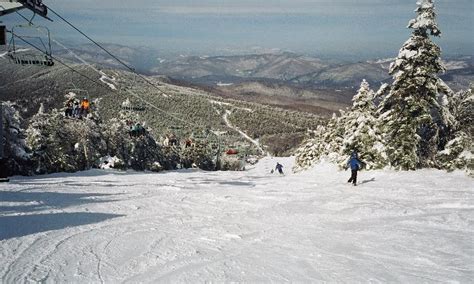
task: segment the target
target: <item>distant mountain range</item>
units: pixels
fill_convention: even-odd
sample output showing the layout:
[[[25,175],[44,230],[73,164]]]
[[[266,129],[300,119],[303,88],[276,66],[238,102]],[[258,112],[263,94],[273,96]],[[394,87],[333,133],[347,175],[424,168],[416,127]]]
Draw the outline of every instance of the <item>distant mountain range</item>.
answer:
[[[365,78],[375,90],[383,83],[391,80],[388,69],[393,59],[380,59],[358,62],[340,62],[333,60],[325,60],[308,56],[278,51],[269,53],[222,56],[181,56],[163,57],[158,50],[147,48],[138,48],[112,44],[103,45],[123,61],[136,69],[140,73],[151,76],[166,76],[167,80],[177,85],[203,89],[211,93],[224,97],[277,106],[289,109],[306,111],[326,115],[348,106],[361,81]],[[96,66],[115,69],[123,69],[123,66],[110,57],[107,53],[93,45],[89,44],[66,48],[57,45],[53,45],[54,55],[78,63],[82,63],[81,59]],[[454,90],[467,89],[474,80],[474,58],[470,56],[460,56],[446,59],[447,73],[441,76]]]
[[[231,109],[232,115],[228,117],[239,128],[274,148],[281,154],[301,142],[307,128],[313,128],[321,121],[321,117],[327,117],[349,105],[362,79],[368,80],[374,90],[382,83],[392,80],[387,70],[393,59],[384,59],[362,62],[336,62],[285,52],[231,56],[181,56],[169,58],[160,57],[157,51],[145,48],[133,48],[116,45],[106,45],[107,49],[161,87],[166,93],[161,93],[131,74],[104,52],[91,45],[82,45],[66,50],[55,46],[54,55],[72,64],[84,74],[96,80],[105,82],[103,86],[98,86],[58,64],[50,68],[9,64],[4,50],[0,50],[0,100],[13,100],[21,107],[22,115],[27,118],[34,114],[42,103],[47,108],[62,108],[66,90],[77,87],[87,91],[91,98],[101,98],[105,118],[115,117],[120,111],[121,102],[132,97],[127,93],[131,90],[153,104],[177,117],[224,131],[229,131],[221,116]],[[442,77],[454,90],[465,89],[474,81],[474,61],[471,56],[451,58],[445,62],[448,70]],[[177,122],[158,111],[150,110],[141,116],[151,125],[157,135],[164,133]],[[101,76],[93,69],[105,70]],[[82,60],[96,67],[93,68],[83,64]],[[106,87],[115,86],[118,92]]]
[[[142,73],[149,75],[165,75],[180,80],[210,86],[226,85],[258,80],[278,81],[297,85],[301,87],[322,88],[332,89],[357,87],[364,78],[375,87],[382,82],[390,81],[391,77],[388,73],[388,68],[393,59],[375,59],[370,61],[350,62],[340,62],[333,60],[325,60],[308,56],[287,52],[225,56],[186,56],[164,57],[155,49],[141,47],[137,48],[105,43],[106,48]],[[447,73],[442,76],[454,89],[466,88],[474,77],[474,59],[471,55],[446,58]],[[69,48],[75,53],[86,60],[105,67],[118,68],[123,68],[107,54],[95,46],[88,44]],[[54,47],[56,55],[78,62],[77,58],[68,51],[58,46]]]
[[[119,45],[105,44],[106,48],[126,63],[135,67],[138,72],[152,76],[160,75],[169,77],[175,84],[197,88],[204,88],[209,92],[225,97],[277,106],[327,115],[349,105],[361,81],[365,78],[375,90],[383,83],[391,81],[391,76],[387,73],[392,59],[378,59],[356,62],[344,62],[333,60],[326,60],[294,53],[277,51],[268,53],[221,56],[191,56],[181,55],[164,57],[156,50],[149,48],[133,48]],[[441,76],[454,90],[467,89],[474,80],[474,59],[471,55],[446,58],[447,73]],[[58,46],[55,47],[55,55],[80,63],[75,54],[89,62],[108,68],[124,68],[107,54],[93,45],[81,45],[70,48],[74,54]]]

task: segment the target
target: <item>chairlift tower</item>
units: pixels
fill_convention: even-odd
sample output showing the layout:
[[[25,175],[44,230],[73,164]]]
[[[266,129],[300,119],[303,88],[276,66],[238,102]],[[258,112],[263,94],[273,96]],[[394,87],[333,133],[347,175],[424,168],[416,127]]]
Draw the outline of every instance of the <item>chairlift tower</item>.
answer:
[[[47,7],[42,2],[42,0],[0,0],[0,16],[8,14],[13,13],[21,9],[25,9],[26,8],[34,12],[34,14],[50,20],[47,15],[48,11]]]

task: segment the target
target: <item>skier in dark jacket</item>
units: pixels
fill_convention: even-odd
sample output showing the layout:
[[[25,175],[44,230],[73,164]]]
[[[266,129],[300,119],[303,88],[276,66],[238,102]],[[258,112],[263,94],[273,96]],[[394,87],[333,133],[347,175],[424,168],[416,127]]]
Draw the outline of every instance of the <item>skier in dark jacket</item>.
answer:
[[[279,174],[283,175],[284,174],[283,171],[283,165],[282,165],[277,162],[275,169],[278,170]]]
[[[357,176],[358,170],[360,170],[363,164],[359,159],[356,151],[354,151],[351,155],[349,160],[347,164],[347,167],[351,169],[351,176],[349,180],[348,179],[348,183],[352,182],[354,186],[356,186],[357,180]]]

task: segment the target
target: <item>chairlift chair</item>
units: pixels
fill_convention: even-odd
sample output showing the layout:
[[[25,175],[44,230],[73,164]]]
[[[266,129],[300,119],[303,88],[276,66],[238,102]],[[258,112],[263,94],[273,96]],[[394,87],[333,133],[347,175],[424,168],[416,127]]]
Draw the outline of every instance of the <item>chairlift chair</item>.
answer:
[[[79,98],[87,98],[90,102],[90,96],[88,91],[84,89],[76,88],[71,88],[64,91],[67,93],[72,93],[76,94]]]
[[[134,103],[130,102],[130,100],[129,99],[129,104],[126,105],[122,104],[121,109],[125,111],[134,112],[146,112],[147,109],[146,108],[144,105],[138,105]]]
[[[7,55],[14,64],[25,65],[33,65],[46,66],[50,67],[55,65],[52,57],[52,53],[50,33],[49,29],[45,27],[41,26],[36,26],[32,24],[26,25],[18,25],[13,27],[11,31],[11,38]],[[37,54],[39,53],[27,50],[22,50],[18,48],[15,38],[24,39],[29,38],[39,40],[41,47],[38,47],[43,54]],[[35,29],[39,31],[43,29],[45,35],[47,36],[46,41],[40,36],[20,35],[16,30],[20,29]]]
[[[226,149],[226,154],[229,155],[237,155],[239,153],[239,149],[238,151],[237,147],[233,146],[229,146],[227,150]]]
[[[86,100],[89,102],[89,106],[87,112],[87,113],[91,113],[92,109],[92,103],[91,98],[88,91],[84,89],[76,88],[71,88],[64,91],[67,93],[72,93],[76,95],[76,98],[79,102],[79,106],[81,105],[82,101]],[[83,115],[85,114],[80,114]]]

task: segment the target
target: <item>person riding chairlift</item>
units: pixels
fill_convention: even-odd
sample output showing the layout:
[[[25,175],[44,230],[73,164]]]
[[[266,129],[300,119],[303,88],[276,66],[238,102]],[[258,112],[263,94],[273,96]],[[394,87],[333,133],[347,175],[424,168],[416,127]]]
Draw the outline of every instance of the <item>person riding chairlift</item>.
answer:
[[[192,140],[188,138],[187,140],[186,138],[185,144],[185,148],[191,147],[192,145]]]
[[[81,102],[81,113],[84,117],[85,116],[89,113],[90,107],[90,103],[88,99],[86,98],[88,97],[84,97],[82,101]]]
[[[145,135],[145,128],[139,123],[137,123],[130,127],[130,137],[140,137]]]
[[[65,117],[72,117],[73,115],[73,99],[71,99],[66,102]]]
[[[73,99],[73,105],[72,116],[76,118],[80,117],[80,115],[81,109],[79,100],[75,99]]]
[[[170,139],[169,137],[169,142],[170,146],[176,146],[178,145],[178,141],[176,137],[173,135],[171,135]]]

